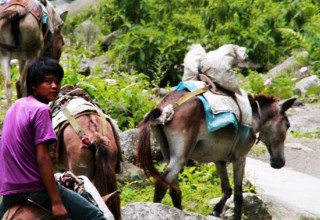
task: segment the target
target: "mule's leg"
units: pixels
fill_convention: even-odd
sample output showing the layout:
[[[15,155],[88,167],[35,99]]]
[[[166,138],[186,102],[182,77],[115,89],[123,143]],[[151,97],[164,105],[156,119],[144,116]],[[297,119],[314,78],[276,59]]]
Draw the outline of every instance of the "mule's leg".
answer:
[[[246,159],[247,158],[242,158],[233,162],[234,184],[234,203],[235,207],[234,212],[235,220],[241,220],[242,210],[243,197],[242,190],[242,186],[244,174]]]
[[[156,179],[155,186],[154,199],[152,200],[156,203],[161,203],[161,202],[167,191],[168,187],[167,185],[160,180],[158,179],[157,181]]]
[[[169,193],[173,203],[174,207],[179,208],[177,209],[182,209],[181,200],[181,196],[182,194],[180,189],[178,180],[178,176],[182,168],[185,164],[186,163],[180,164],[175,160],[171,160],[163,176],[170,184],[172,184],[170,187],[170,191]],[[168,187],[167,185],[159,180],[157,180],[155,184],[155,187],[154,202],[161,203],[161,202],[167,191]]]
[[[10,73],[10,58],[9,54],[5,54],[3,53],[0,55],[1,59],[2,72],[4,77],[5,83],[5,90],[7,101],[7,105],[8,109],[11,105],[12,103],[12,85]]]
[[[181,192],[178,181],[178,176],[180,172],[181,168],[181,166],[179,166],[176,162],[176,167],[173,162],[170,161],[170,162],[163,176],[172,186],[170,188],[170,194],[173,203],[176,208],[182,209],[181,202]],[[162,180],[157,180],[155,184],[154,202],[158,203],[162,203],[161,202],[166,193],[169,186],[161,181]]]
[[[182,194],[180,189],[178,180],[178,176],[183,167],[186,163],[187,159],[182,156],[181,156],[176,152],[170,152],[171,156],[170,161],[164,174],[163,177],[171,184],[170,189],[170,194],[174,207],[179,208],[177,209],[182,209],[181,200],[181,196]],[[161,202],[168,188],[168,186],[162,182],[158,180],[159,181],[156,181],[155,187],[154,202]]]
[[[174,131],[177,126],[172,121],[171,125],[173,129],[164,130],[164,133],[167,138],[167,146],[161,146],[161,148],[167,150],[168,156],[163,155],[169,158],[169,162],[166,170],[164,175],[163,175],[167,182],[171,184],[170,189],[170,196],[172,200],[174,207],[182,210],[182,206],[181,202],[182,198],[182,193],[179,186],[178,176],[182,169],[186,164],[190,157],[191,153],[194,149],[196,140],[196,136],[198,133],[197,129],[189,130],[185,130],[182,134]],[[154,202],[161,202],[166,192],[168,186],[158,182],[155,187],[155,193]],[[169,146],[169,149],[164,147]],[[191,135],[185,135],[187,134],[193,134]]]
[[[19,79],[16,84],[17,93],[17,97],[19,98],[27,96],[26,79],[27,73],[27,69],[30,64],[33,60],[28,61],[24,60],[19,60],[19,69],[20,75]]]
[[[182,210],[182,193],[179,185],[178,178],[177,178],[175,182],[174,181],[172,188],[171,186],[170,191],[169,193],[173,203],[174,207],[178,208],[178,209]]]
[[[215,206],[211,215],[216,216],[218,217],[222,212],[226,202],[230,197],[232,194],[232,189],[230,185],[228,176],[226,162],[215,162],[217,171],[220,178],[221,183],[222,195],[221,199],[220,200]]]

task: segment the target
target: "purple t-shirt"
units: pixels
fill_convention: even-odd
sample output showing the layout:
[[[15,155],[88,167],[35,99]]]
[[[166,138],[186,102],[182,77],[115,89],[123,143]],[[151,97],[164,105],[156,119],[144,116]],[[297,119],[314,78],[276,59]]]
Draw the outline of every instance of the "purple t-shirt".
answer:
[[[0,147],[0,195],[5,195],[26,192],[36,192],[46,190],[41,179],[37,163],[36,150],[36,145],[49,140],[56,142],[57,138],[52,126],[52,120],[51,111],[48,105],[40,102],[31,96],[29,96],[17,100],[11,107],[6,114],[3,125],[1,142]]]

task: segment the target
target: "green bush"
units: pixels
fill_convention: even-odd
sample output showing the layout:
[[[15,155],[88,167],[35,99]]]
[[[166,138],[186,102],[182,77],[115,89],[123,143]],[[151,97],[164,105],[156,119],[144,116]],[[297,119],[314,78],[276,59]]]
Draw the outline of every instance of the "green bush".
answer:
[[[287,74],[279,74],[276,78],[272,79],[272,84],[270,85],[264,85],[264,84],[267,79],[265,75],[260,74],[255,71],[249,71],[249,75],[246,77],[240,77],[240,83],[242,88],[246,91],[252,94],[259,94],[263,93],[266,94],[273,95],[280,99],[284,99],[292,97],[294,95],[292,90],[294,81],[293,83],[292,77]]]
[[[182,205],[185,211],[195,212],[200,214],[207,215],[212,211],[214,205],[210,205],[209,202],[212,198],[221,197],[220,180],[217,174],[216,169],[214,164],[200,164],[200,163],[190,167],[185,167],[183,171],[179,176],[180,185],[182,192]],[[145,181],[137,181],[129,183],[120,183],[121,197],[121,205],[125,205],[131,202],[152,202],[153,198],[154,188],[153,179],[149,179]],[[167,192],[162,202],[162,203],[169,206],[173,206],[171,198]],[[164,168],[164,163],[160,167]]]
[[[78,24],[88,19],[97,24],[105,35],[120,28],[123,32],[108,49],[107,54],[116,69],[125,72],[135,71],[147,75],[155,86],[174,86],[180,81],[183,71],[183,60],[189,46],[194,43],[200,43],[208,51],[213,50],[224,44],[232,43],[247,47],[250,59],[261,64],[264,72],[285,58],[295,49],[303,48],[309,52],[310,62],[315,72],[319,73],[318,49],[319,45],[319,16],[319,3],[312,0],[298,1],[291,0],[287,1],[266,0],[248,1],[221,0],[217,1],[210,0],[190,1],[184,0],[171,2],[160,0],[136,0],[132,1],[126,0],[117,1],[111,0],[101,0],[99,7],[93,10],[89,10],[69,19],[65,29],[67,33],[71,33]]]

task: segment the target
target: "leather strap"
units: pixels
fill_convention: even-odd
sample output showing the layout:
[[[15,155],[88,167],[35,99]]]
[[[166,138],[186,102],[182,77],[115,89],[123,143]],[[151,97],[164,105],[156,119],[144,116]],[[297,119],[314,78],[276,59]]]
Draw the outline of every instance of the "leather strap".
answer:
[[[67,119],[70,124],[73,128],[75,132],[76,132],[80,139],[82,139],[82,138],[85,134],[81,129],[80,125],[78,123],[75,118],[75,117],[72,116],[68,108],[66,107],[68,106],[63,106],[61,110]]]
[[[108,130],[107,125],[106,117],[105,115],[100,108],[96,107],[96,111],[97,111],[101,119],[102,125],[102,131],[104,136],[108,135],[107,134],[107,128]]]
[[[200,88],[194,91],[190,92],[183,96],[181,98],[177,100],[176,104],[179,106],[186,102],[187,101],[191,98],[200,94],[202,94],[206,92],[207,90],[207,88],[203,87],[204,88]]]

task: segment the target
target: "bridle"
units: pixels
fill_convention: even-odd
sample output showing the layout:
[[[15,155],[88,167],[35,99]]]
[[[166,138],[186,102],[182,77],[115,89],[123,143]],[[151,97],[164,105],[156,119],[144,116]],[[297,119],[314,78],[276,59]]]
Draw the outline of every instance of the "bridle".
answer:
[[[258,110],[259,122],[258,130],[259,132],[258,137],[256,139],[256,143],[257,145],[260,141],[260,133],[262,125],[260,124],[262,124],[261,121],[261,110],[260,105],[258,101],[255,101],[257,105]]]

